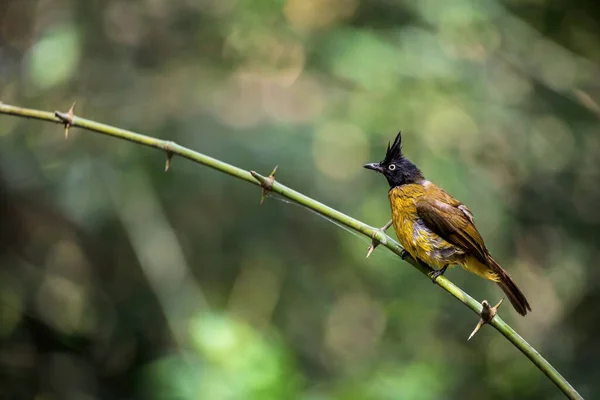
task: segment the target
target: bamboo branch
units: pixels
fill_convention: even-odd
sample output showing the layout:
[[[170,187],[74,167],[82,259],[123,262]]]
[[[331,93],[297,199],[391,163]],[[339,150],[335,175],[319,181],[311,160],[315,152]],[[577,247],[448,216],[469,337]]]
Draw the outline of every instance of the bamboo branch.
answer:
[[[288,187],[274,180],[274,176],[265,177],[255,172],[250,172],[184,147],[173,142],[158,139],[75,116],[72,111],[66,113],[58,112],[54,113],[11,106],[0,102],[0,114],[29,118],[57,123],[73,128],[77,127],[102,134],[130,141],[142,145],[155,148],[165,152],[167,160],[167,169],[172,156],[179,156],[256,185],[260,186],[265,190],[274,192],[339,223],[376,241],[401,257],[428,277],[432,269],[418,262],[405,252],[399,244],[380,229],[368,225]],[[564,377],[511,327],[496,315],[489,323],[526,356],[570,399],[583,399]],[[482,305],[461,289],[443,276],[436,279],[437,284],[480,316],[482,315]]]

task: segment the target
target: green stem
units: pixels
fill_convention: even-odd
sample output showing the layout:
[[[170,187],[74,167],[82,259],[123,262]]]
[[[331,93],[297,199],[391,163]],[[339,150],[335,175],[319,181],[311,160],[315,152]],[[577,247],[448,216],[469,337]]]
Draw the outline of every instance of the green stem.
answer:
[[[268,178],[255,173],[256,179],[250,172],[189,149],[170,141],[161,140],[78,117],[73,115],[71,126],[83,128],[91,131],[127,140],[139,144],[163,150],[167,154],[177,155],[251,183],[261,186]],[[342,213],[278,182],[274,181],[270,190],[343,225],[376,240],[396,254],[402,256],[402,247],[394,240],[380,230]],[[579,394],[559,372],[514,330],[497,315],[490,324],[502,334],[556,384],[561,391],[570,399],[583,399]],[[64,124],[64,120],[59,118],[53,113],[17,107],[0,103],[0,114],[4,114],[41,120]],[[479,315],[482,309],[482,305],[442,275],[435,281],[438,285]],[[430,273],[431,269],[417,262],[412,257],[408,256],[403,258],[426,276]]]

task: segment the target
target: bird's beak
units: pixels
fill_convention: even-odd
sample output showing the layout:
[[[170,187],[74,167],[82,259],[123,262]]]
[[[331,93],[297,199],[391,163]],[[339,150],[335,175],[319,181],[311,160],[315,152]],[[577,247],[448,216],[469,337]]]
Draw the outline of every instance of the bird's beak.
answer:
[[[383,172],[383,168],[381,167],[379,163],[370,163],[364,165],[364,168],[376,171],[381,173]]]

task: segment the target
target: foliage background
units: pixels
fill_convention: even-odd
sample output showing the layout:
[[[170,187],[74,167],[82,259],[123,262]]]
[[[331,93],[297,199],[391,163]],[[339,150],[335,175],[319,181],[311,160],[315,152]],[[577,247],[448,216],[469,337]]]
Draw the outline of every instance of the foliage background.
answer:
[[[526,292],[534,311],[524,319],[505,306],[501,314],[587,398],[600,396],[599,286],[597,233],[600,222],[600,136],[599,131],[600,25],[594,1],[536,0],[498,2],[490,0],[6,0],[0,3],[0,101],[34,108],[66,110],[75,99],[78,115],[179,143],[241,167],[266,173],[278,164],[280,181],[372,225],[382,225],[390,218],[384,179],[361,168],[363,163],[381,159],[387,141],[401,128],[405,133],[405,152],[431,179],[470,206],[490,249]],[[59,126],[2,116],[0,128],[0,399],[365,399],[562,398],[550,381],[502,337],[487,327],[470,342],[464,341],[477,320],[472,313],[392,254],[380,248],[366,261],[367,242],[300,208],[271,198],[259,207],[259,189],[177,158],[166,175],[162,153],[74,129],[66,142]],[[457,269],[447,276],[477,298],[495,302],[502,294],[494,285]]]

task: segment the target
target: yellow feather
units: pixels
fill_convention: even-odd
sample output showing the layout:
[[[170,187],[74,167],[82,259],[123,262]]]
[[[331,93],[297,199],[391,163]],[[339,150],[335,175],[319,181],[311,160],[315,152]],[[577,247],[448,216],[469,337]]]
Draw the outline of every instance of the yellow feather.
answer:
[[[487,266],[481,263],[476,257],[469,255],[427,228],[418,225],[418,217],[416,205],[420,198],[426,194],[426,187],[420,184],[409,184],[391,189],[388,195],[391,205],[393,225],[399,242],[411,256],[419,259],[431,266],[438,269],[451,264],[460,265],[467,270],[489,280],[498,281],[500,277]],[[443,256],[450,253],[449,257]]]
[[[436,250],[441,251],[448,249],[454,248],[454,246],[423,226],[418,225],[418,216],[416,206],[416,201],[425,194],[425,189],[422,185],[416,184],[411,184],[393,188],[389,193],[389,198],[391,206],[393,223],[396,234],[400,243],[411,256],[419,259],[431,266],[437,268],[441,268],[450,263],[451,260],[444,259]]]

